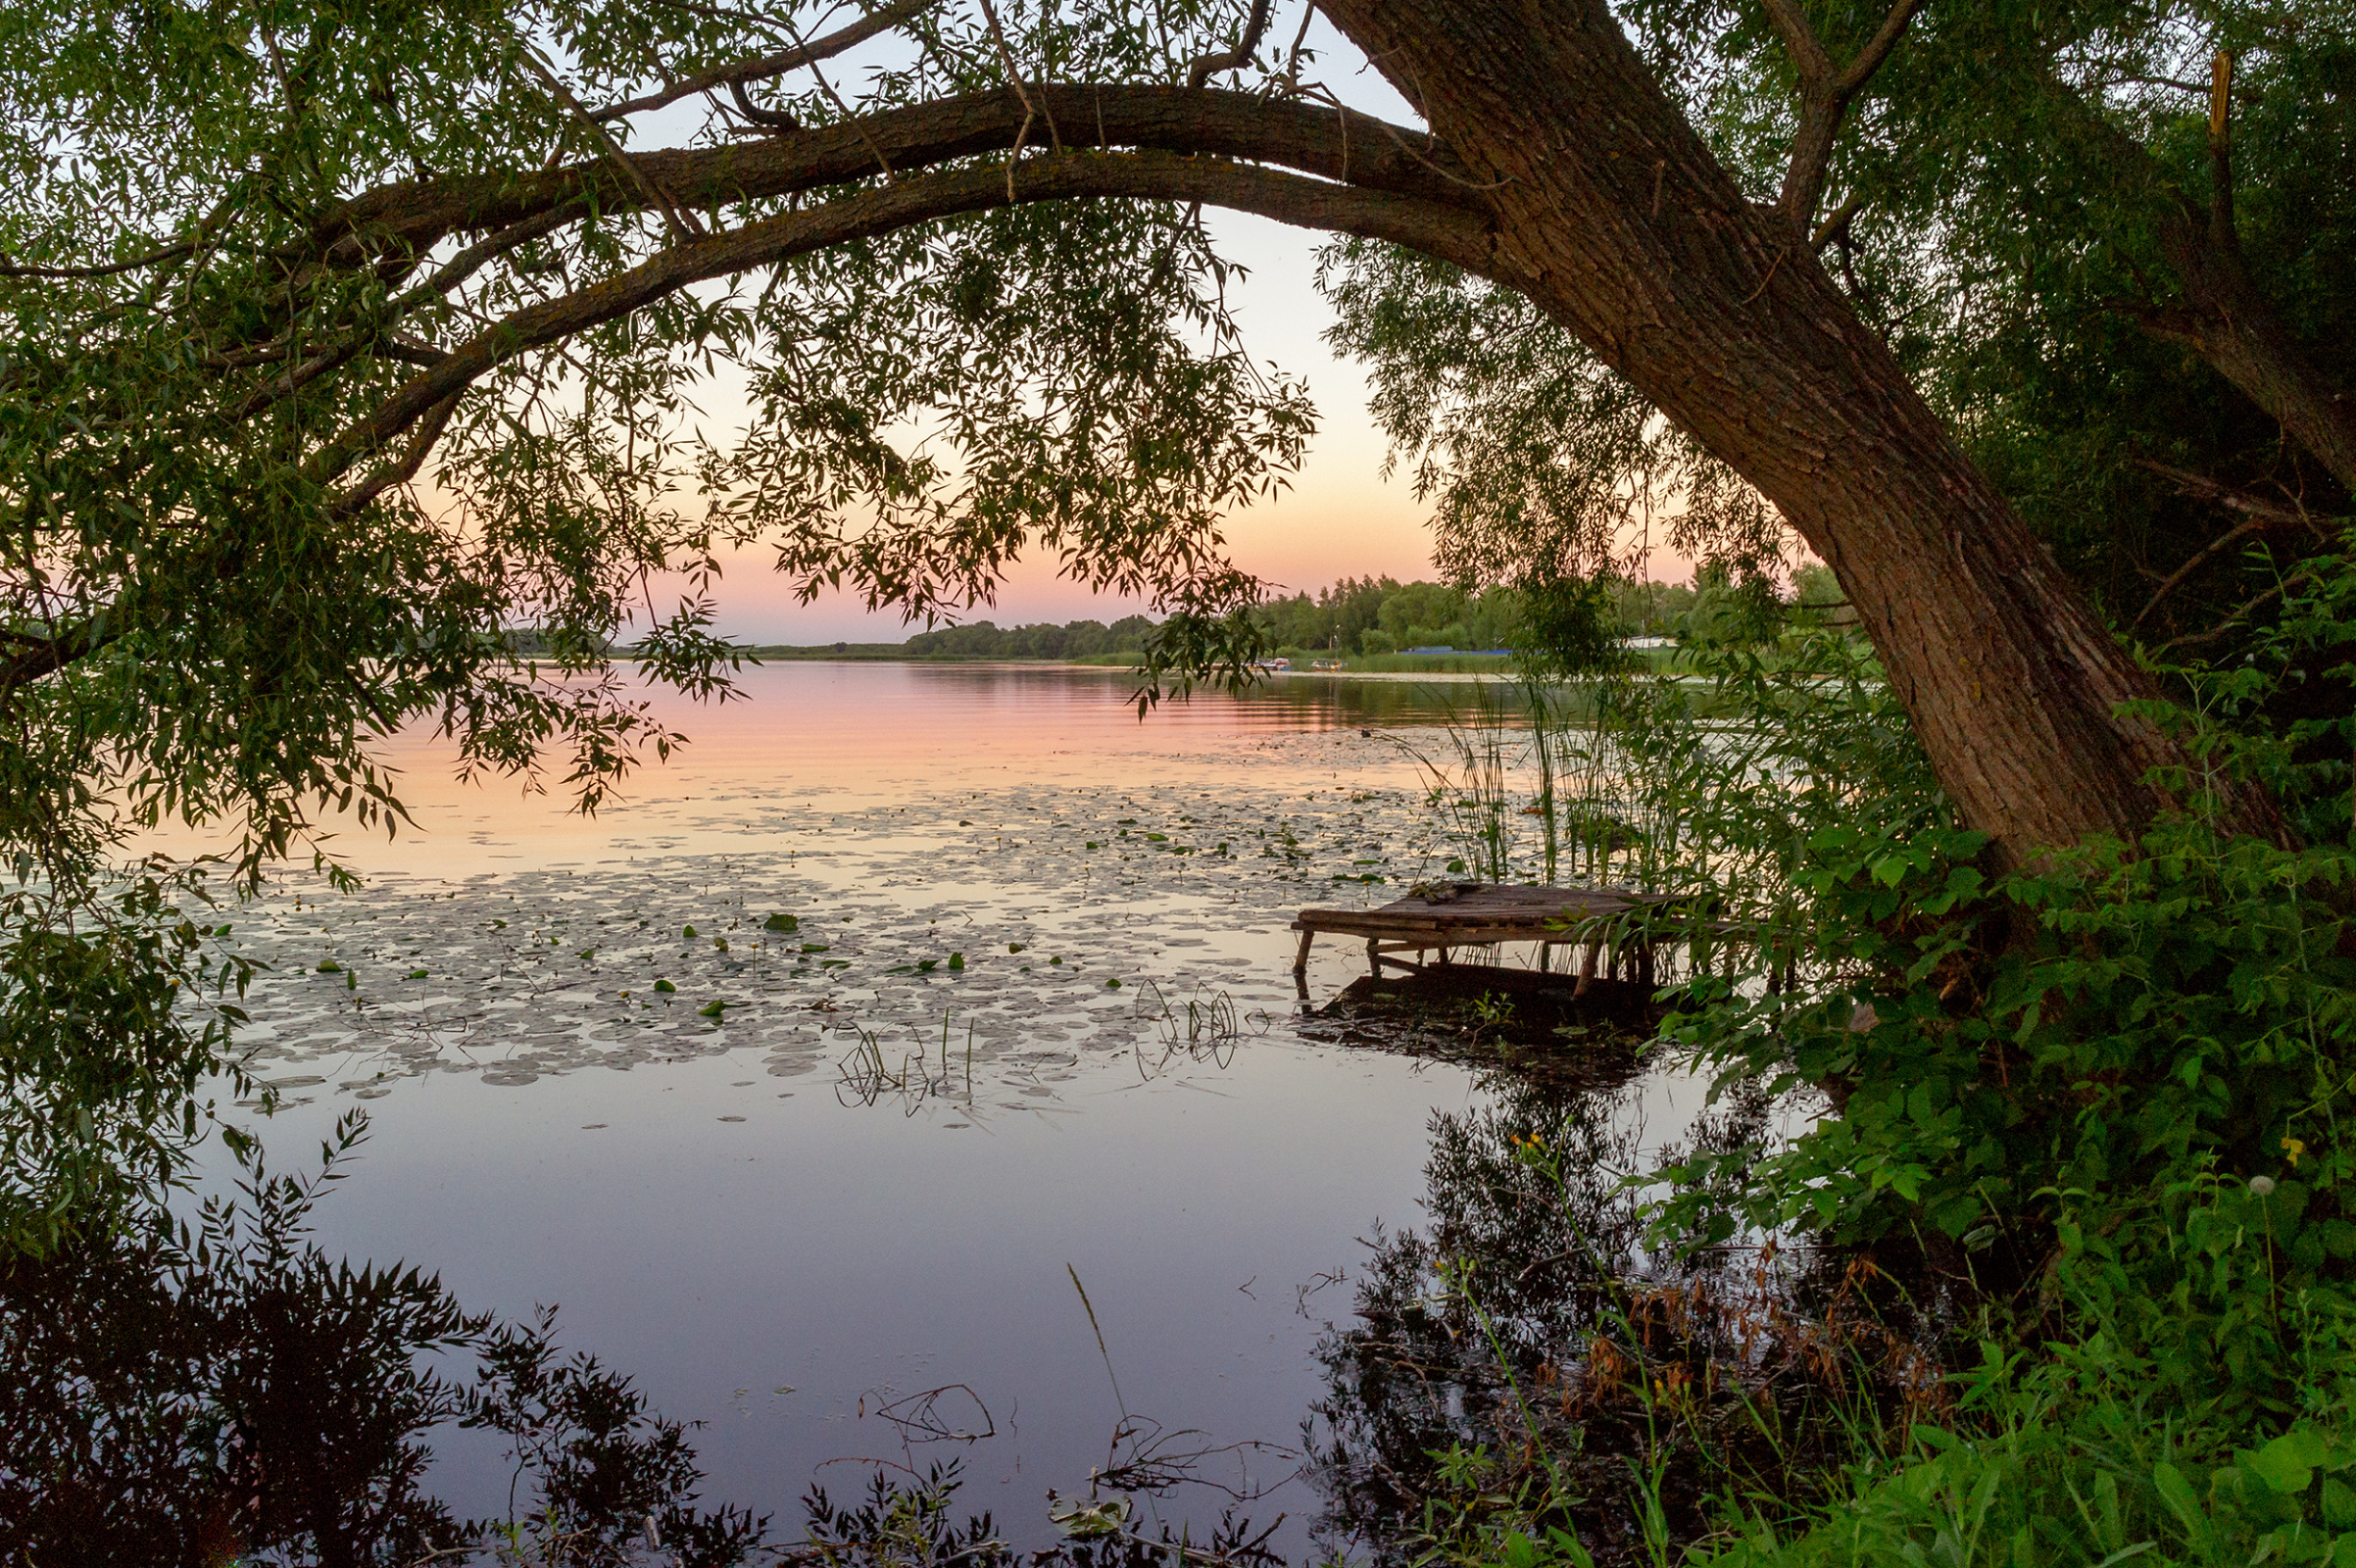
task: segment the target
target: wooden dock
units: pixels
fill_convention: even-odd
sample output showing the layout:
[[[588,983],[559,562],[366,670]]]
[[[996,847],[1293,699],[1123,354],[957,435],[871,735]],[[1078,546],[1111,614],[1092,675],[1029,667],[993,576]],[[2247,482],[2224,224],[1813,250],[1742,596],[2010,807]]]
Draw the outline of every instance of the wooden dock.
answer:
[[[1386,965],[1414,974],[1432,966],[1426,956],[1437,952],[1437,964],[1448,964],[1453,950],[1526,941],[1540,944],[1539,968],[1551,970],[1554,947],[1586,951],[1579,970],[1581,990],[1597,977],[1652,983],[1652,945],[1645,931],[1613,925],[1615,917],[1685,901],[1625,890],[1456,883],[1443,884],[1372,909],[1309,908],[1301,910],[1291,928],[1301,934],[1294,973],[1302,978],[1314,939],[1321,933],[1364,940],[1371,974],[1379,979]]]

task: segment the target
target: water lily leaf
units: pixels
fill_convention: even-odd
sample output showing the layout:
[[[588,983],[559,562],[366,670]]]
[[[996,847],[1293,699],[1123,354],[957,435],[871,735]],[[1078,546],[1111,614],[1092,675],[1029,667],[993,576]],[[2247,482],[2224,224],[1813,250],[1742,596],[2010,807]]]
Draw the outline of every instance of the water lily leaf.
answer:
[[[762,929],[768,931],[789,934],[797,932],[799,927],[799,918],[793,914],[782,912],[773,912],[762,922]]]
[[[948,957],[948,968],[952,971],[962,971],[965,967],[965,960],[961,952],[953,952]]]
[[[1050,1519],[1065,1537],[1076,1540],[1096,1539],[1119,1534],[1128,1519],[1130,1501],[1124,1497],[1114,1497],[1100,1502],[1086,1503],[1075,1501],[1060,1511],[1051,1507]]]
[[[698,1009],[700,1016],[717,1019],[722,1017],[726,1004],[718,1000],[714,1000],[702,1008]]]
[[[665,994],[673,994],[677,991],[674,984],[665,979],[658,979],[654,984],[653,988],[656,992]]]

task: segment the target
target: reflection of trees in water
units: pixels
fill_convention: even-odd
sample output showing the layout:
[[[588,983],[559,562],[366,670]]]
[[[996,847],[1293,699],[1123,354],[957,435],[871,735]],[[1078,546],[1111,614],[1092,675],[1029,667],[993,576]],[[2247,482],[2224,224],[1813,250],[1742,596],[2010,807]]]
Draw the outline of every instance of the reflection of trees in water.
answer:
[[[325,1568],[478,1561],[540,1565],[647,1563],[691,1568],[753,1562],[824,1562],[830,1568],[1147,1568],[1151,1564],[1266,1568],[1265,1533],[1231,1515],[1206,1539],[1185,1542],[1103,1507],[1054,1549],[1021,1553],[998,1539],[989,1514],[956,1520],[957,1466],[876,1480],[866,1499],[845,1507],[812,1491],[803,1540],[774,1541],[767,1516],[697,1505],[703,1476],[684,1425],[654,1414],[628,1378],[557,1347],[551,1311],[522,1322],[466,1312],[431,1274],[331,1259],[307,1236],[308,1215],[360,1132],[354,1118],[315,1179],[250,1177],[236,1201],[212,1200],[191,1224],[158,1219],[139,1234],[93,1238],[46,1259],[0,1257],[0,1563],[68,1568],[82,1564],[218,1565],[239,1560]],[[433,1435],[462,1427],[497,1435],[514,1468],[510,1519],[462,1521],[425,1490]]]
[[[1833,1424],[1877,1410],[1899,1414],[1928,1395],[1930,1363],[1907,1338],[1883,1327],[1860,1285],[1872,1272],[1853,1260],[1790,1267],[1770,1250],[1722,1249],[1688,1263],[1646,1252],[1638,1199],[1619,1179],[1639,1167],[1641,1132],[1608,1079],[1568,1087],[1496,1076],[1486,1107],[1433,1115],[1425,1229],[1374,1238],[1352,1325],[1330,1333],[1318,1348],[1331,1389],[1304,1426],[1312,1472],[1323,1494],[1322,1540],[1370,1547],[1379,1560],[1406,1561],[1430,1502],[1462,1522],[1481,1513],[1480,1497],[1556,1495],[1555,1522],[1573,1527],[1600,1561],[1629,1560],[1644,1550],[1634,1486],[1653,1477],[1668,1534],[1690,1541],[1704,1531],[1703,1501],[1726,1490],[1785,1496]],[[1709,1151],[1755,1144],[1770,1109],[1763,1096],[1740,1096],[1722,1113],[1700,1119],[1693,1140]],[[1485,1449],[1489,1466],[1475,1483],[1440,1458],[1451,1448]]]
[[[488,1523],[460,1521],[423,1488],[430,1431],[457,1424],[505,1436],[517,1462],[517,1502],[536,1561],[614,1561],[652,1525],[682,1564],[736,1562],[762,1530],[749,1515],[694,1507],[700,1475],[679,1424],[655,1417],[626,1379],[556,1348],[549,1317],[518,1324],[466,1312],[434,1277],[414,1268],[381,1268],[329,1258],[304,1233],[331,1168],[310,1182],[254,1175],[236,1201],[209,1201],[194,1224],[157,1219],[140,1235],[91,1238],[49,1258],[0,1260],[0,1356],[13,1370],[0,1394],[0,1560],[43,1563],[221,1563],[245,1554],[325,1566],[410,1562],[489,1539]]]

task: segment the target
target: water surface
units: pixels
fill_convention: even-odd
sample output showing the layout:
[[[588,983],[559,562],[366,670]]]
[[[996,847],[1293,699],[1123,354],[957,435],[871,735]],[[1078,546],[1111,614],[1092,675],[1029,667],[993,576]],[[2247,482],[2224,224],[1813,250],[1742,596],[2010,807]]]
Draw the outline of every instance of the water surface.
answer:
[[[395,746],[417,830],[336,842],[368,884],[352,896],[294,881],[237,915],[233,940],[272,967],[255,989],[252,1069],[284,1097],[265,1140],[294,1157],[356,1104],[373,1118],[362,1159],[317,1212],[329,1250],[434,1269],[468,1306],[517,1315],[558,1303],[564,1342],[630,1375],[665,1414],[691,1421],[711,1499],[793,1516],[806,1488],[855,1492],[869,1470],[957,1455],[969,1479],[960,1505],[990,1509],[1016,1545],[1050,1541],[1046,1494],[1080,1494],[1125,1430],[1131,1453],[1157,1429],[1216,1482],[1140,1499],[1147,1512],[1202,1531],[1231,1506],[1281,1526],[1270,1544],[1296,1560],[1343,1544],[1314,1534],[1325,1501],[1299,1468],[1304,1419],[1334,1392],[1318,1344],[1350,1315],[1368,1238],[1420,1223],[1433,1116],[1476,1112],[1497,1093],[1478,1032],[1442,1061],[1320,1016],[1363,968],[1363,954],[1326,944],[1296,986],[1294,909],[1390,899],[1456,855],[1411,753],[1443,751],[1438,724],[1469,698],[1463,684],[1289,679],[1248,695],[1203,694],[1138,720],[1120,671],[841,663],[778,665],[747,674],[745,703],[663,710],[695,743],[592,820],[502,782],[452,784],[445,748],[421,733]],[[487,1438],[440,1435],[433,1482],[463,1514],[505,1511],[511,1475]],[[1655,1070],[1621,1092],[1621,1115],[1641,1139],[1675,1133],[1698,1100],[1690,1083]]]

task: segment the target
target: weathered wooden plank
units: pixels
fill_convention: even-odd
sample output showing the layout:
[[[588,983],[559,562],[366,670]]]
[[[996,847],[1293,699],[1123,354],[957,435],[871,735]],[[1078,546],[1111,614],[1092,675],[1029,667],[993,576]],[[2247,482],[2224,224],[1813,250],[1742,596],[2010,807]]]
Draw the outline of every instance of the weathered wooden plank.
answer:
[[[1684,901],[1627,890],[1452,884],[1452,895],[1440,903],[1418,894],[1370,909],[1303,908],[1291,927],[1303,936],[1294,971],[1303,974],[1313,935],[1323,933],[1365,938],[1372,967],[1395,961],[1377,952],[1380,944],[1391,943],[1390,950],[1487,946],[1508,941],[1576,942],[1575,931],[1590,920]]]

